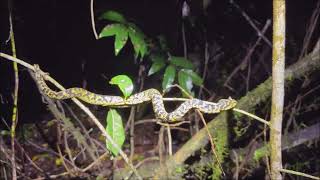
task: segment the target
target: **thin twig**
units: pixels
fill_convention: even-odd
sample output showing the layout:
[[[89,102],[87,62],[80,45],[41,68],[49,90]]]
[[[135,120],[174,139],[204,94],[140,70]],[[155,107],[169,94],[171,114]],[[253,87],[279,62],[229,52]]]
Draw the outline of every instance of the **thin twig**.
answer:
[[[110,156],[110,153],[108,152],[106,152],[98,158],[93,162],[90,164],[85,168],[80,171],[85,172],[87,171],[93,167],[108,156]]]
[[[252,114],[240,109],[234,108],[233,109],[234,111],[244,114],[257,120],[269,126],[271,124],[269,122],[257,116]]]
[[[32,146],[37,149],[51,154],[55,156],[59,157],[59,153],[56,152],[50,149],[48,149],[38,145],[35,143],[29,140],[26,140],[26,142]],[[72,166],[73,163],[69,160],[64,157],[63,157],[65,162],[66,162]]]
[[[223,173],[224,176],[225,174],[225,172],[224,172],[220,161],[218,156],[215,151],[215,146],[213,140],[213,138],[208,128],[205,120],[202,114],[199,110],[196,110],[196,111],[198,114],[204,125],[210,140],[212,151],[218,163],[219,167],[220,168],[222,173]],[[177,88],[187,95],[188,98],[192,99],[193,97],[181,87],[179,85],[175,84],[176,85],[172,85],[171,87],[175,87]]]
[[[209,137],[209,139],[211,146],[212,151],[216,159],[217,163],[219,167],[219,168],[224,176],[226,175],[222,167],[221,161],[219,159],[218,154],[217,156],[215,145],[213,141],[213,137],[212,136],[205,120],[202,114],[199,110],[196,110],[202,121]]]
[[[70,149],[69,146],[67,138],[67,132],[65,131],[63,132],[64,142],[65,150],[70,160],[74,166],[76,166],[75,163],[75,162]]]
[[[265,154],[265,156],[266,160],[265,160],[267,172],[268,177],[271,179],[271,174],[270,163],[268,154]],[[263,142],[266,147],[267,145],[267,129],[269,126],[268,127],[265,123],[264,125],[263,132],[264,137],[263,135]],[[268,109],[265,116],[265,119],[268,119],[270,113]]]
[[[197,151],[202,148],[208,144],[208,138],[206,130],[203,128],[183,145],[173,156],[167,160],[169,168],[165,172],[160,169],[155,172],[154,178],[158,178],[162,177],[165,173],[170,175],[177,172],[173,171],[178,167],[182,165],[185,161]],[[317,49],[314,49],[312,53],[288,67],[285,72],[286,80],[299,79],[297,78],[305,77],[306,74],[310,74],[312,72],[317,72],[320,67],[319,46],[316,46]],[[243,97],[238,101],[238,107],[244,109],[249,109],[254,107],[261,103],[266,102],[270,97],[271,78],[270,77],[263,82],[254,89],[249,92]],[[210,128],[213,134],[220,136],[217,132],[212,131],[216,126],[222,126],[222,128],[228,127],[225,125],[227,122],[224,114],[220,114],[208,124],[209,128]],[[226,141],[222,143],[222,147],[228,147],[228,142]],[[224,137],[224,135],[221,136]]]
[[[286,169],[281,169],[280,171],[284,173],[287,173],[294,174],[294,175],[306,177],[312,179],[320,180],[320,177],[313,176],[305,173],[295,171]]]
[[[134,156],[134,152],[135,144],[134,138],[135,120],[135,115],[137,111],[139,111],[138,107],[131,107],[130,114],[129,118],[128,123],[130,123],[130,160],[132,161]],[[144,85],[144,77],[145,67],[144,65],[140,65],[139,67],[138,80],[139,85],[140,83],[139,92],[143,91],[142,90]]]
[[[256,25],[255,25],[251,19],[244,10],[242,10],[240,6],[232,0],[230,0],[230,3],[239,10],[242,15],[254,29],[257,33],[257,34],[259,37],[263,37],[261,38],[270,46],[268,47],[272,47],[272,43],[265,37],[263,31],[262,33]]]
[[[129,160],[127,156],[121,149],[113,140],[110,135],[106,132],[104,127],[100,122],[88,108],[76,98],[72,98],[71,100],[77,104],[92,120],[94,122],[101,132],[111,144],[112,146],[118,150],[120,155],[129,166],[134,172],[138,179],[142,179],[132,164]],[[34,67],[28,63],[25,62],[17,58],[15,58],[12,56],[8,55],[4,53],[0,53],[0,56],[12,61],[16,62],[34,71]],[[53,84],[59,89],[61,90],[65,90],[66,89],[55,80],[53,78],[46,74],[47,79],[45,79],[49,81]]]
[[[203,72],[202,77],[203,82],[205,80],[208,68],[208,63],[210,58],[209,53],[209,44],[206,38],[205,46],[205,50],[204,54],[205,60]],[[195,125],[194,125],[197,132],[199,131],[199,119],[196,119],[195,121]],[[198,97],[200,100],[204,86],[201,86],[199,90]]]
[[[180,127],[170,127],[171,130],[177,130],[185,132],[189,132],[189,129]]]
[[[66,170],[69,174],[73,174],[73,171],[70,169],[69,168],[65,162],[64,159],[65,159],[64,156],[63,156],[60,148],[58,144],[57,147],[58,153],[62,163]],[[76,165],[75,167],[74,164],[70,164],[74,167],[73,168],[77,169]]]
[[[98,153],[98,149],[95,145],[92,138],[90,137],[90,133],[86,128],[82,122],[72,109],[71,109],[69,105],[63,101],[61,103],[66,107],[72,117],[77,121],[79,125],[82,129],[84,132],[83,131],[84,137],[86,137],[88,139],[92,148],[95,152],[96,155],[100,154]],[[90,155],[93,157],[95,156]],[[89,146],[86,147],[89,148]],[[90,154],[90,149],[89,152]]]
[[[159,156],[160,166],[163,166],[165,160],[163,155],[164,143],[164,127],[162,126],[159,131],[158,138],[158,152]]]
[[[158,123],[157,121],[157,124],[168,127],[176,127],[181,125],[182,124],[189,123],[190,125],[190,122],[189,121],[185,121],[179,122],[173,124],[163,123],[159,121]]]
[[[251,57],[255,49],[259,44],[262,38],[262,36],[259,36],[254,45],[252,46],[251,47],[248,51],[248,52],[242,61],[240,65],[238,65],[228,77],[225,82],[224,85],[226,87],[228,87],[228,84],[229,82],[235,74],[247,64]],[[265,26],[263,27],[262,31],[263,35],[267,30],[268,28],[271,24],[271,20],[268,19],[266,22]]]
[[[136,164],[135,167],[137,169],[141,166],[148,161],[155,161],[159,160],[159,157],[155,156],[154,157],[150,157],[143,160]],[[128,174],[128,176],[124,179],[129,179],[132,175],[132,171],[131,170]]]
[[[297,103],[296,102],[297,101],[302,101],[305,97],[309,95],[320,88],[320,84],[317,85],[317,86],[308,91],[302,95],[298,96],[296,101],[293,103],[292,103],[288,105],[287,104],[286,110],[288,110]]]
[[[297,112],[299,112],[301,108],[301,103],[303,103],[299,100],[300,94],[298,94],[296,100],[295,98],[294,106],[290,109],[288,109],[289,117],[285,125],[284,131],[284,135],[285,134],[289,132],[290,125],[291,127],[292,122],[294,122],[297,114]]]
[[[209,50],[209,44],[206,40],[205,45],[205,61],[202,77],[202,79],[205,80],[207,73],[208,69],[208,65],[210,57]],[[199,88],[201,89],[202,92],[203,87]],[[201,95],[201,94],[199,91],[199,95]],[[200,99],[200,96],[199,97]]]
[[[238,180],[239,176],[240,169],[239,168],[239,161],[240,161],[237,153],[234,149],[233,151],[232,149],[231,154],[232,152],[235,158],[234,160],[236,167],[235,168],[235,172],[234,172],[232,177],[234,178],[232,179]]]
[[[168,144],[168,148],[169,156],[172,156],[173,152],[172,154],[172,138],[170,126],[167,126],[166,130],[167,129]]]
[[[158,121],[158,119],[142,119],[144,120],[140,120],[134,123],[136,125],[147,123],[153,123]]]
[[[98,39],[98,36],[95,26],[94,11],[94,0],[90,0],[90,8],[91,22],[93,33],[96,39]]]
[[[243,157],[242,161],[239,167],[239,171],[241,171],[241,169],[243,169],[246,164],[252,156],[254,153],[257,147],[257,139],[261,137],[263,135],[263,131],[261,132],[252,139],[249,143],[247,147],[250,147],[247,149],[249,149],[246,153],[245,157]]]
[[[130,154],[129,158],[131,162],[133,161],[134,153],[134,147],[135,149],[134,142],[134,137],[135,121],[135,107],[131,107],[129,118],[129,120],[128,120],[130,123]]]
[[[11,61],[16,62],[21,65],[25,67],[34,71],[34,69],[33,65],[30,64],[24,61],[10,55],[3,53],[0,52],[0,57],[2,57],[6,59]]]
[[[250,84],[251,72],[251,61],[252,63],[251,58],[249,58],[248,63],[248,68],[246,80],[246,94],[248,92],[250,88]]]
[[[318,2],[308,24],[307,31],[303,41],[303,44],[301,52],[299,58],[300,59],[304,56],[305,56],[308,50],[308,48],[310,44],[311,38],[315,29],[316,29],[320,12],[320,1],[318,1]]]
[[[183,43],[184,57],[185,58],[187,59],[187,45],[185,31],[185,26],[183,21],[181,27],[182,25],[182,37]]]
[[[34,162],[30,157],[25,150],[17,140],[16,144],[19,148],[19,150],[21,150],[24,155],[29,162],[35,169],[44,174],[44,176],[49,177],[49,175]]]

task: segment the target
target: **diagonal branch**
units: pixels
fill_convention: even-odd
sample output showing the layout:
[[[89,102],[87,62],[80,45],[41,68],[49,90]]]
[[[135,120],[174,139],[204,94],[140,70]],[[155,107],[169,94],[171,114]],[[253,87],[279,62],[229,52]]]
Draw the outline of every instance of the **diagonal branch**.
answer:
[[[137,177],[138,179],[142,179],[141,178],[136,169],[131,162],[130,162],[128,157],[113,140],[110,135],[106,132],[104,127],[103,126],[90,110],[82,103],[77,99],[76,98],[72,98],[72,101],[76,103],[93,121],[101,132],[112,145],[119,150],[119,153],[121,156],[129,166]],[[34,67],[28,63],[24,61],[9,55],[0,52],[0,57],[7,58],[5,59],[10,60],[18,63],[34,71]],[[49,76],[47,76],[48,80],[61,90],[65,90],[65,88],[61,85],[54,79]]]
[[[186,159],[192,155],[195,152],[206,145],[208,142],[208,138],[206,130],[202,129],[196,134],[177,151],[171,158],[167,160],[167,168],[171,174],[177,167],[182,165]],[[320,46],[316,46],[312,53],[311,53],[286,69],[285,74],[285,78],[288,85],[291,80],[303,77],[307,74],[314,71],[320,69],[320,59],[319,55],[320,51]],[[270,98],[271,94],[272,84],[271,77],[270,77],[262,83],[256,88],[249,92],[238,101],[237,108],[248,111],[253,108],[259,104],[264,102]],[[220,131],[228,131],[226,113],[221,113],[214,119],[209,123],[208,122],[208,127],[210,131],[218,141],[220,137],[219,134]],[[164,172],[159,169],[156,173],[155,178],[161,177]],[[224,147],[228,147],[228,142],[225,142]]]

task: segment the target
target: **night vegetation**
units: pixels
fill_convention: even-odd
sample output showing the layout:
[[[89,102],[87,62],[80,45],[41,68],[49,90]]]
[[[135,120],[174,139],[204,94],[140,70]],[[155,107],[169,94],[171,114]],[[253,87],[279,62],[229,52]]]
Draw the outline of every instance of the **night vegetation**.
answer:
[[[289,0],[259,1],[134,1],[100,2],[92,1],[56,1],[0,2],[0,33],[0,98],[0,179],[215,179],[298,179],[303,178],[320,179],[320,160],[319,156],[320,116],[320,72],[320,0],[300,1]],[[163,112],[159,97],[163,99],[165,108],[168,112]],[[178,116],[191,106],[182,119]],[[67,89],[73,87],[82,87],[77,89]]]

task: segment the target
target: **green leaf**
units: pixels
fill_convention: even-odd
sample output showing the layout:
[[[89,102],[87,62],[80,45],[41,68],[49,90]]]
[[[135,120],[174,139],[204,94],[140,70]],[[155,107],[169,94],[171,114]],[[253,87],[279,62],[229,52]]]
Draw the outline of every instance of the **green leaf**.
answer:
[[[117,85],[119,87],[125,98],[129,97],[132,94],[133,90],[133,83],[132,81],[128,76],[124,75],[118,75],[114,77],[113,77],[109,83],[113,85]]]
[[[119,55],[118,54],[124,46],[126,43],[128,39],[128,28],[126,26],[122,26],[122,28],[119,28],[119,29],[116,34],[115,43],[115,55]]]
[[[124,46],[126,43],[128,39],[128,27],[125,25],[117,23],[109,25],[108,25],[104,28],[103,29],[99,35],[99,38],[101,38],[115,35],[116,36],[115,39],[115,55],[119,55],[118,54]]]
[[[134,24],[130,23],[130,27],[128,28],[129,34],[129,36],[133,45],[135,53],[135,56],[138,57],[139,55],[140,54],[142,58],[143,58],[147,51],[147,43],[145,41],[145,36],[141,30],[136,26]]]
[[[127,22],[124,16],[118,12],[111,10],[109,11],[108,11],[104,13],[100,16],[100,19],[105,19],[111,21],[113,21],[121,23],[125,23]]]
[[[116,34],[119,30],[120,29],[121,29],[123,25],[119,24],[112,24],[105,26],[102,30],[99,35],[99,38],[107,37],[111,36],[116,35]]]
[[[112,109],[111,108],[108,112],[106,122],[107,120],[106,132],[110,135],[113,140],[118,146],[120,148],[121,148],[124,142],[125,138],[125,133],[121,117],[116,110]],[[106,141],[106,148],[113,153],[114,156],[117,156],[119,152],[109,141]]]
[[[178,82],[181,87],[187,92],[191,94],[192,94],[192,91],[191,91],[193,87],[192,78],[185,72],[181,70],[178,73]],[[183,95],[185,95],[184,92]]]
[[[164,58],[163,58],[159,56],[153,56],[155,57],[151,57],[151,59],[153,62],[153,63],[148,73],[148,77],[149,76],[159,71],[163,68],[165,67],[165,62]]]
[[[187,74],[191,77],[192,81],[195,85],[200,86],[203,84],[203,79],[196,73],[192,70],[188,69],[182,69],[180,70]]]
[[[167,65],[167,67],[164,74],[162,85],[162,89],[165,90],[169,88],[169,86],[171,86],[174,81],[176,72],[176,70],[174,66],[169,65],[168,67]]]
[[[190,61],[183,57],[171,56],[169,60],[170,60],[170,63],[176,66],[188,69],[193,69],[194,67],[192,63]]]

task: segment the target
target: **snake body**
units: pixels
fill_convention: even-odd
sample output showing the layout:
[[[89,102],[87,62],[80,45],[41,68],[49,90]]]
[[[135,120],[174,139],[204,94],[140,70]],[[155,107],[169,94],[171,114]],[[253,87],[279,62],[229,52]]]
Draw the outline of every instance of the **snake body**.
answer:
[[[163,120],[165,122],[173,122],[179,120],[191,109],[197,109],[204,113],[218,113],[221,111],[230,109],[234,107],[237,103],[235,100],[229,97],[228,99],[222,99],[215,103],[204,101],[197,99],[191,99],[184,102],[175,110],[172,112],[168,113],[165,109],[163,101],[163,97],[159,91],[155,89],[148,89],[142,92],[134,94],[126,99],[119,96],[104,95],[93,93],[82,88],[71,88],[61,91],[54,91],[48,87],[45,81],[45,77],[37,64],[34,65],[36,81],[41,91],[47,96],[54,99],[60,99],[60,100],[73,98],[77,98],[90,104],[105,106],[109,106],[116,107],[137,105],[138,104],[151,101],[155,115],[159,119]]]

